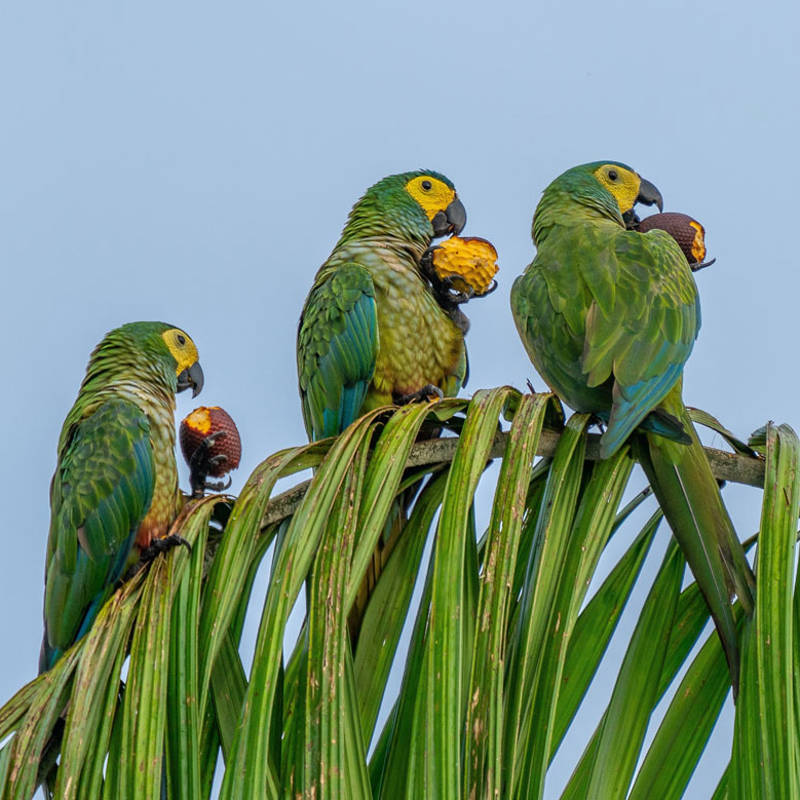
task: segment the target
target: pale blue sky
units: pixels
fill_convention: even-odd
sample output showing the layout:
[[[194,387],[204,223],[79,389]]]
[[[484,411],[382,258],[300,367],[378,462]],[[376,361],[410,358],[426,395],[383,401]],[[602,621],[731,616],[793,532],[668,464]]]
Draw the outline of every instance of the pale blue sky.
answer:
[[[705,323],[686,373],[685,396],[744,435],[770,418],[797,424],[796,318],[800,282],[794,245],[798,181],[798,11],[795,3],[672,2],[477,3],[464,1],[355,3],[158,3],[140,2],[6,3],[0,8],[0,253],[5,301],[0,328],[5,345],[0,416],[6,427],[0,477],[6,511],[0,577],[1,703],[35,674],[39,645],[49,486],[60,425],[75,396],[90,350],[108,329],[134,319],[163,319],[187,329],[199,347],[207,385],[199,401],[226,406],[243,432],[244,456],[234,489],[267,453],[305,440],[296,390],[294,343],[297,317],[314,272],[331,249],[352,203],[367,186],[388,173],[423,167],[444,171],[454,182],[469,214],[465,233],[491,238],[500,253],[499,291],[469,305],[470,390],[504,383],[541,385],[518,340],[507,305],[511,281],[531,259],[530,220],[542,187],[570,165],[603,158],[626,161],[661,189],[668,209],[689,212],[703,221],[716,266],[698,275]],[[759,493],[735,488],[725,491],[743,536],[756,529]],[[707,758],[692,784],[691,797],[708,796],[727,757],[724,746]],[[560,757],[550,795],[569,773],[575,752]],[[195,405],[181,395],[180,416]],[[595,727],[587,706],[586,737]]]

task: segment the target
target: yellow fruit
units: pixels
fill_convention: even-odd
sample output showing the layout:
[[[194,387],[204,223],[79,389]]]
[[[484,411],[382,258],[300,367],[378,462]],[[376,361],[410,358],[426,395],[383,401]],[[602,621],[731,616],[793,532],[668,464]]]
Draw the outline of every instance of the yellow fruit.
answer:
[[[480,237],[458,237],[454,236],[436,245],[432,254],[432,262],[435,273],[440,280],[450,279],[452,288],[465,293],[484,294],[491,288],[494,276],[498,271],[496,250],[490,242]]]

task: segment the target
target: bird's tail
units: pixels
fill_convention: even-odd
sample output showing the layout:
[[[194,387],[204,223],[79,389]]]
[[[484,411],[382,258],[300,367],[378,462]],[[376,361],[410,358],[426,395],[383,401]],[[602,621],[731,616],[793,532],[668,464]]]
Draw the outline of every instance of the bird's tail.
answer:
[[[670,393],[661,405],[665,411],[681,421],[692,442],[687,445],[648,432],[640,442],[638,456],[668,522],[682,550],[708,605],[726,654],[735,694],[738,686],[739,663],[736,627],[731,608],[731,599],[736,594],[747,614],[752,612],[755,579],[724,504],[707,458],[681,398],[679,387]]]

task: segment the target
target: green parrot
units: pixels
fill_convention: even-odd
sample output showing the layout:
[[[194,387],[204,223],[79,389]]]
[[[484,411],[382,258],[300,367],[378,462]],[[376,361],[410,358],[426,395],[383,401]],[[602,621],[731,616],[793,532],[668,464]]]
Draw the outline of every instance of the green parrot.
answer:
[[[335,249],[318,271],[302,312],[297,335],[297,365],[303,416],[308,436],[312,441],[339,434],[358,417],[372,408],[393,403],[401,404],[431,396],[455,396],[466,381],[468,373],[463,321],[440,305],[422,262],[433,238],[460,233],[466,222],[466,211],[447,177],[432,171],[416,171],[386,177],[367,190],[355,204]],[[415,484],[394,504],[348,619],[350,638],[355,650],[363,616],[375,585],[407,519],[408,507],[420,484]]]
[[[719,493],[716,482],[682,400],[682,372],[700,328],[699,297],[688,262],[675,240],[662,229],[641,233],[625,228],[637,201],[662,208],[662,198],[656,187],[623,163],[600,161],[571,168],[546,187],[534,216],[532,233],[537,252],[534,260],[512,286],[511,307],[521,339],[538,372],[556,394],[573,409],[594,414],[608,425],[600,440],[600,458],[612,457],[636,430],[645,435],[632,441],[653,489],[707,601],[726,652],[735,688],[738,680],[738,646],[729,597],[737,593],[745,609],[751,609],[754,578]]]
[[[161,322],[129,323],[108,333],[93,352],[77,398],[64,423],[59,440],[57,465],[51,486],[51,519],[46,560],[44,610],[44,635],[40,658],[40,673],[50,669],[68,647],[85,634],[131,560],[154,542],[175,544],[167,532],[182,505],[175,455],[175,394],[191,387],[196,397],[204,382],[195,344],[183,330]]]
[[[449,179],[433,171],[418,171],[388,176],[370,188],[353,207],[338,243],[317,273],[300,318],[297,341],[297,364],[304,422],[311,441],[338,434],[364,412],[383,404],[402,403],[432,395],[455,396],[467,379],[467,358],[462,329],[438,303],[421,271],[421,260],[433,238],[460,232],[466,221],[466,212]]]

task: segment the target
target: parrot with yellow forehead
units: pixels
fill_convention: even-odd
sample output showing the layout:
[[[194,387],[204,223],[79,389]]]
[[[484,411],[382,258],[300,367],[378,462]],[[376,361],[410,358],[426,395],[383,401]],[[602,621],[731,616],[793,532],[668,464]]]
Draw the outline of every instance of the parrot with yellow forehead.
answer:
[[[101,607],[130,563],[143,551],[164,549],[181,540],[167,534],[182,504],[175,456],[175,393],[191,388],[196,397],[204,384],[195,344],[184,331],[162,322],[134,322],[109,332],[93,351],[78,396],[63,425],[58,445],[57,464],[51,485],[51,519],[46,558],[44,610],[44,635],[40,658],[40,673],[50,669],[66,650],[89,630]]]
[[[305,426],[311,441],[338,434],[364,412],[381,405],[406,402],[431,396],[455,396],[467,378],[467,358],[462,329],[438,303],[423,275],[420,261],[434,238],[461,232],[467,215],[451,181],[435,171],[417,171],[388,176],[369,188],[353,207],[336,247],[317,273],[300,318],[297,341],[298,378]]]
[[[660,191],[628,166],[618,162],[600,161],[571,168],[547,186],[535,212],[532,231],[537,256],[511,288],[511,305],[518,332],[537,371],[557,395],[574,410],[596,414],[607,426],[600,440],[600,458],[613,457],[635,432],[634,447],[656,496],[705,597],[726,652],[734,685],[738,682],[738,646],[730,599],[736,593],[745,609],[751,609],[754,578],[721,497],[703,449],[682,400],[682,374],[700,327],[699,297],[688,261],[675,239],[663,230],[627,230],[637,202],[664,208]]]

